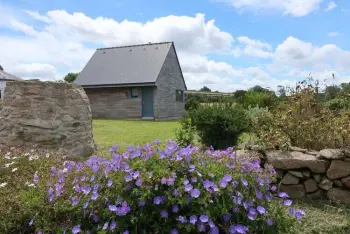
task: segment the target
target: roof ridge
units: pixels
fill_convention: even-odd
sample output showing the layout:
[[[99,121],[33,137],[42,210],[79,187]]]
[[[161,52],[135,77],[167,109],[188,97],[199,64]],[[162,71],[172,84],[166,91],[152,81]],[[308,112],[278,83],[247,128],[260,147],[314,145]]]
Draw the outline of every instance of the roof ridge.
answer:
[[[171,41],[167,41],[169,42],[163,42],[153,43],[137,44],[132,45],[120,46],[113,47],[97,48],[96,50],[114,49],[119,48],[135,47],[149,45],[156,45],[163,44],[174,43]]]

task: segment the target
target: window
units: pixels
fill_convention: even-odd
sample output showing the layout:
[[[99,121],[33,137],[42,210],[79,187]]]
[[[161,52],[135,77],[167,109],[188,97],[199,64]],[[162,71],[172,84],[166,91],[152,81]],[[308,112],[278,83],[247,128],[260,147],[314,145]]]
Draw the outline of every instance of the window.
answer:
[[[184,102],[184,92],[181,90],[176,90],[176,101],[179,102]]]
[[[138,96],[138,88],[131,88],[131,98],[138,98],[139,94]]]

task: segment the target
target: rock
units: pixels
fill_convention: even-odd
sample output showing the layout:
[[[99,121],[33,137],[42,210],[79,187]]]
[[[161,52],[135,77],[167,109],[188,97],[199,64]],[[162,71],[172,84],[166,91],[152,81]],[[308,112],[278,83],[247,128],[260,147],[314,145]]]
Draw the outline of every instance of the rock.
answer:
[[[283,178],[281,182],[282,184],[289,185],[294,185],[299,183],[299,178],[289,173],[287,173]]]
[[[285,192],[293,199],[302,198],[304,198],[306,194],[305,191],[304,186],[300,184],[296,185],[281,185],[280,187],[280,191]]]
[[[326,191],[319,189],[318,190],[312,193],[308,193],[306,196],[307,199],[315,200],[320,199],[326,198],[326,195],[327,197]]]
[[[310,178],[311,174],[310,171],[306,170],[305,169],[302,173],[303,177],[306,178]]]
[[[318,189],[316,181],[313,179],[309,179],[304,182],[305,189],[307,193],[311,193],[316,191]]]
[[[341,181],[343,185],[347,188],[350,188],[350,176],[348,177],[342,178]]]
[[[92,118],[89,100],[83,88],[75,84],[34,81],[12,81],[7,83],[4,93],[3,100],[0,111],[0,144],[7,146],[21,145],[23,147],[36,145],[39,149],[52,151],[60,155],[72,158],[84,156],[89,156],[95,151],[95,147],[92,130]]]
[[[317,173],[322,173],[326,172],[328,168],[330,163],[326,160],[318,160],[315,156],[309,155],[300,152],[292,151],[294,152],[284,151],[270,151],[266,153],[267,158],[267,162],[277,169],[287,170],[298,169],[302,169],[307,168],[311,170],[312,172]]]
[[[349,162],[350,164],[350,158],[345,158],[344,160],[345,162]]]
[[[258,145],[252,145],[251,148],[251,150],[256,151],[262,150],[262,147]]]
[[[239,159],[252,161],[259,160],[262,155],[261,153],[255,151],[247,150],[238,150],[237,149],[236,154]]]
[[[342,150],[338,149],[324,149],[319,152],[321,158],[330,159],[334,160],[337,159],[341,159],[345,158],[345,155]]]
[[[329,199],[338,202],[342,203],[343,204],[350,204],[350,191],[345,190],[337,188],[331,188],[327,193],[328,200]]]
[[[339,160],[333,160],[330,167],[327,172],[327,177],[332,180],[337,179],[343,177],[349,176],[350,174],[350,163]]]
[[[289,173],[297,177],[302,178],[303,178],[303,176],[302,172],[298,171],[294,171],[292,170],[287,172],[289,172]]]
[[[290,151],[305,152],[307,151],[307,149],[299,148],[301,147],[290,146],[289,149]]]
[[[350,148],[345,148],[343,151],[343,152],[345,156],[350,158]]]
[[[340,188],[344,186],[343,185],[341,181],[339,180],[333,180],[333,182],[335,186]]]
[[[320,154],[319,153],[318,151],[307,151],[306,154],[312,155],[316,156]]]
[[[276,178],[278,179],[282,179],[284,175],[284,171],[282,170],[277,169],[275,170],[276,172]]]
[[[333,181],[328,180],[330,179],[324,178],[318,185],[318,187],[324,190],[328,190],[332,188],[333,184]]]
[[[321,180],[321,175],[317,174],[313,174],[313,177],[318,184]]]

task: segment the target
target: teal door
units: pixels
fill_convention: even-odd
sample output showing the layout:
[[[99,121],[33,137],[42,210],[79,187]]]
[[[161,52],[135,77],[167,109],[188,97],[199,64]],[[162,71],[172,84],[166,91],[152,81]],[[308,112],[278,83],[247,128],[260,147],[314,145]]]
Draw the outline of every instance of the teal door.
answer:
[[[142,117],[153,117],[153,87],[143,87],[142,90]]]

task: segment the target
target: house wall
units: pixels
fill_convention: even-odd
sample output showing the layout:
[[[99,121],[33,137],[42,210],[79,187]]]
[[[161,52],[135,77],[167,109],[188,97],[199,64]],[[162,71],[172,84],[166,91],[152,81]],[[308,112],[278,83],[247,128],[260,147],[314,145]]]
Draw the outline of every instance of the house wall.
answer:
[[[5,87],[6,85],[6,81],[1,81],[0,79],[0,92],[1,96],[0,94],[1,98],[2,99],[3,99]]]
[[[92,113],[92,118],[99,118],[122,119],[137,119],[142,117],[142,112],[141,97],[142,93],[140,87],[138,94],[139,94],[138,98],[131,98],[131,88],[85,88],[85,91],[89,99],[91,107]]]
[[[186,90],[186,86],[182,77],[181,70],[178,63],[174,46],[172,46],[169,51],[159,75],[156,82],[157,88],[155,91],[155,106],[154,110],[156,119],[176,119],[180,118],[183,114],[185,110],[184,106],[184,102],[176,102],[176,90]]]

